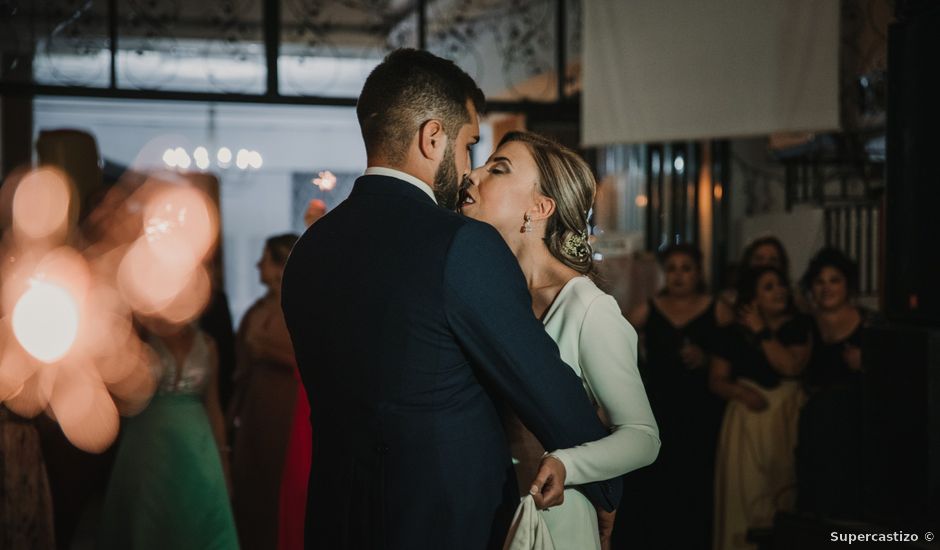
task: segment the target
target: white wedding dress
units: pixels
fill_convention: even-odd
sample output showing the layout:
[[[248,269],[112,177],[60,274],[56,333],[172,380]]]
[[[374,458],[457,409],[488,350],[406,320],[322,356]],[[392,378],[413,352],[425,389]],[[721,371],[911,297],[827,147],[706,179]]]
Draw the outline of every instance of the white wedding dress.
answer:
[[[614,478],[652,463],[658,453],[660,443],[658,431],[637,367],[637,333],[621,314],[616,301],[602,291],[588,277],[575,277],[564,286],[544,316],[545,329],[558,345],[562,358],[581,379],[585,390],[611,431],[609,437],[572,448],[551,452],[565,464],[567,474],[564,504],[541,513],[557,550],[582,550],[600,547],[596,512],[589,500],[573,486]],[[520,492],[526,494],[543,455],[540,445],[515,417],[507,418],[507,429],[519,476]]]

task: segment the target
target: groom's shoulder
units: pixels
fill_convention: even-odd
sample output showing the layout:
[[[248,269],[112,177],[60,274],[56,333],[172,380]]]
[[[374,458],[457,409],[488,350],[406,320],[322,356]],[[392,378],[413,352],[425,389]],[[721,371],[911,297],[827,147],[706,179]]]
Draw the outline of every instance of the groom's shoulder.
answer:
[[[448,210],[435,205],[426,206],[422,209],[421,217],[433,224],[437,225],[439,231],[449,236],[452,244],[456,241],[475,241],[480,240],[504,243],[495,228],[488,224],[465,216],[459,213]]]
[[[472,262],[478,265],[488,264],[502,260],[514,259],[505,241],[494,227],[486,223],[459,215],[460,220],[454,225],[455,229],[450,241],[448,257],[452,263]]]
[[[473,242],[480,241],[505,243],[502,238],[494,227],[486,223],[470,218],[458,213],[448,212],[445,211],[449,218],[448,222],[453,229],[455,238],[462,242]]]

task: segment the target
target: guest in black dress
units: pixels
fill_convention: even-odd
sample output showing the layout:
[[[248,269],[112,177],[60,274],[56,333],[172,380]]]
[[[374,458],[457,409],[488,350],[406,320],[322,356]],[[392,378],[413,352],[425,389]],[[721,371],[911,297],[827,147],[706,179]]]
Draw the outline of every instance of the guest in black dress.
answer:
[[[800,284],[810,295],[814,313],[814,347],[810,363],[804,375],[804,386],[809,397],[800,415],[797,454],[798,510],[828,518],[843,519],[859,519],[861,511],[861,408],[861,343],[864,328],[871,319],[871,314],[853,304],[858,288],[858,272],[856,264],[837,248],[824,248],[812,260]]]
[[[645,361],[641,362],[641,370],[654,413],[660,428],[663,445],[657,463],[628,477],[625,483],[642,494],[627,500],[637,504],[638,510],[619,514],[622,524],[621,535],[628,534],[633,546],[647,548],[705,548],[709,547],[712,515],[714,462],[716,441],[724,403],[707,388],[709,346],[714,341],[718,322],[714,300],[706,291],[703,277],[701,252],[691,244],[672,245],[661,254],[660,261],[665,274],[665,287],[659,295],[630,312],[630,321],[641,334],[644,342]]]

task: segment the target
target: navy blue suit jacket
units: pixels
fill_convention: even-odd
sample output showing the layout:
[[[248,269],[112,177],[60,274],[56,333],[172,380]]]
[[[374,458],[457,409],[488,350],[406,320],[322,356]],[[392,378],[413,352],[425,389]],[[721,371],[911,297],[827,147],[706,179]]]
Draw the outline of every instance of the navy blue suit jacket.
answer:
[[[560,358],[557,348],[532,312],[530,297],[517,261],[494,228],[441,208],[413,184],[385,176],[359,177],[349,198],[305,232],[291,252],[283,277],[282,305],[312,410],[313,462],[309,486],[306,537],[307,548],[479,549],[500,544],[519,498],[509,451],[493,399],[504,399],[547,449],[565,448],[607,436],[577,376]],[[617,479],[582,487],[592,501],[610,511],[618,504],[622,486]]]

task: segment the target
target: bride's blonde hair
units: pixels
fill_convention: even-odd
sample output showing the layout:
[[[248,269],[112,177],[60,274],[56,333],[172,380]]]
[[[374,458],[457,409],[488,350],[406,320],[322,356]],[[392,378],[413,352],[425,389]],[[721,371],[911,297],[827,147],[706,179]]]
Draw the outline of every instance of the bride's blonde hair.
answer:
[[[593,252],[588,239],[588,218],[596,193],[596,181],[587,163],[574,151],[540,135],[529,132],[509,132],[500,141],[499,146],[512,142],[524,143],[532,155],[538,170],[538,187],[541,194],[554,200],[556,206],[555,211],[547,221],[544,240],[550,251],[559,261],[583,274],[593,274]]]

